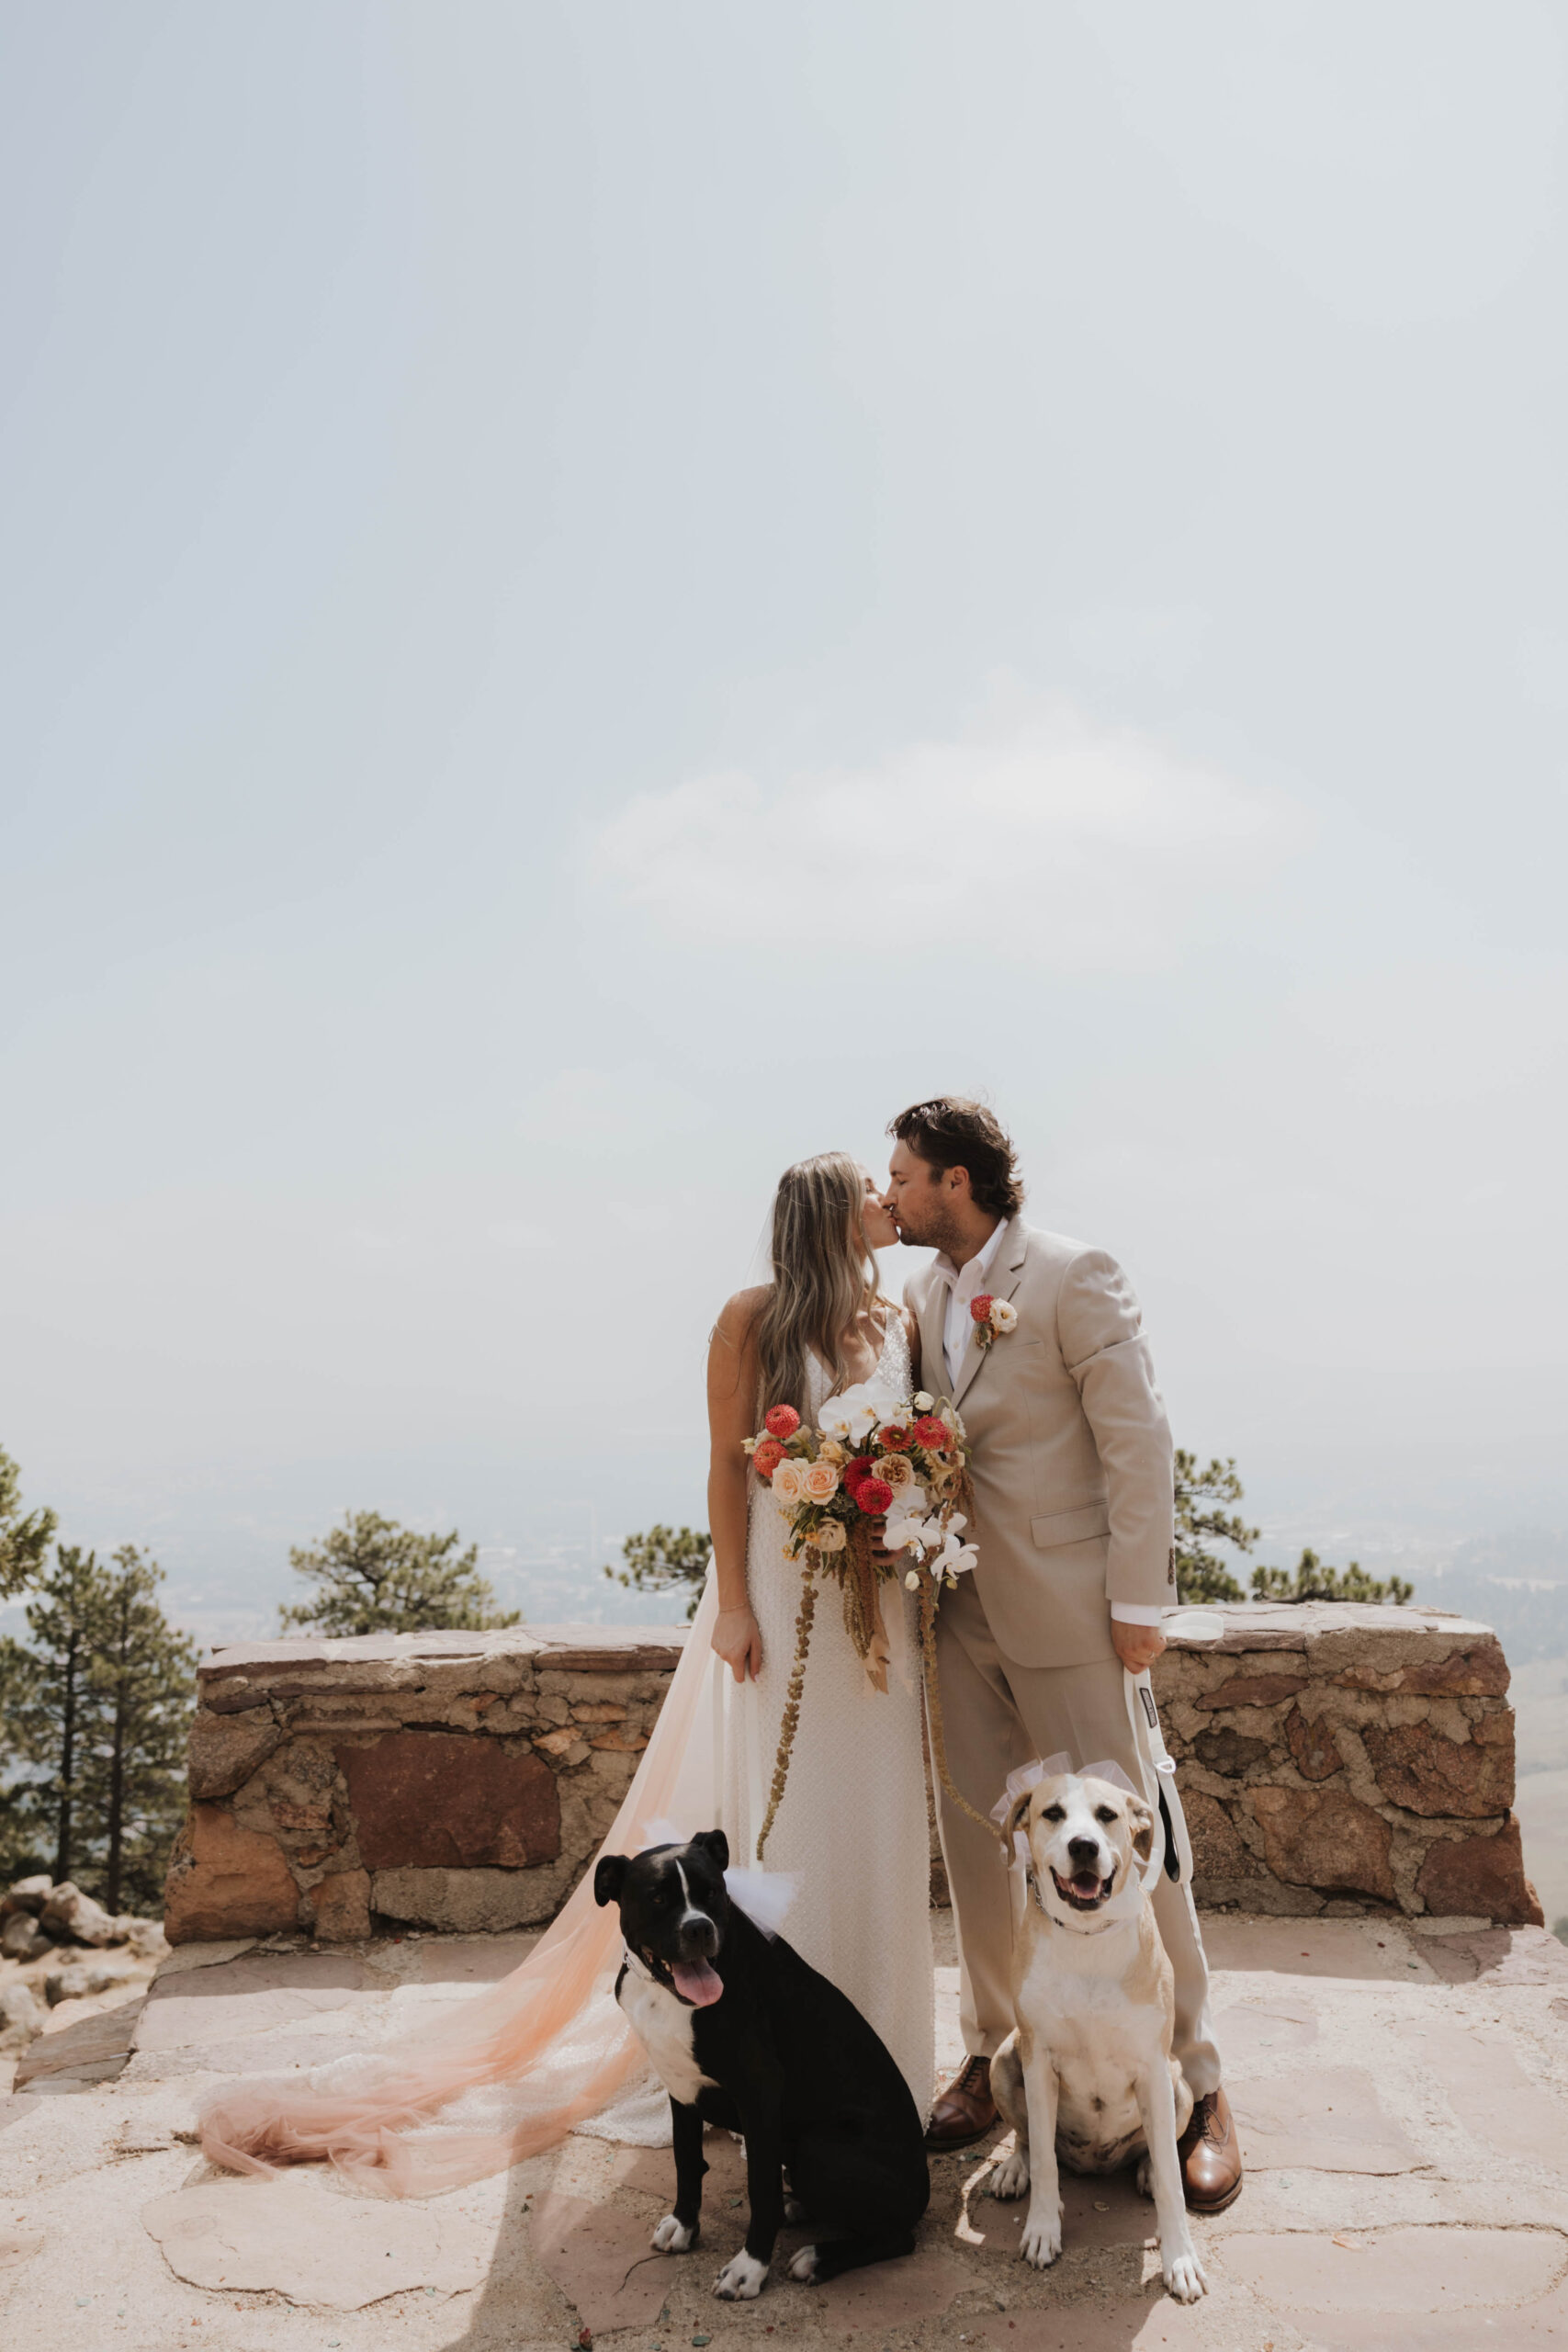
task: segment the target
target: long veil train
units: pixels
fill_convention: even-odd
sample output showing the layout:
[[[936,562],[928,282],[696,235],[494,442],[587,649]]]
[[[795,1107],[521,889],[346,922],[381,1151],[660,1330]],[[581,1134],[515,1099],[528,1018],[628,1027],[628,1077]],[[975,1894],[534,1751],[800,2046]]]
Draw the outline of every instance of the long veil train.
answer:
[[[593,1864],[538,1944],[508,1977],[406,2041],[341,2059],[293,2079],[254,2079],[227,2086],[205,2104],[198,2118],[202,2148],[213,2164],[245,2172],[301,2161],[329,2160],[367,2188],[400,2197],[435,2194],[497,2171],[545,2149],[629,2092],[647,2068],[644,2052],[610,1996],[620,1950],[617,1914],[594,1903]],[[599,1853],[633,1853],[647,1841],[649,1823],[669,1820],[684,1835],[719,1820],[715,1748],[724,1695],[709,1641],[717,1604],[711,1569],[697,1614],[640,1765]]]

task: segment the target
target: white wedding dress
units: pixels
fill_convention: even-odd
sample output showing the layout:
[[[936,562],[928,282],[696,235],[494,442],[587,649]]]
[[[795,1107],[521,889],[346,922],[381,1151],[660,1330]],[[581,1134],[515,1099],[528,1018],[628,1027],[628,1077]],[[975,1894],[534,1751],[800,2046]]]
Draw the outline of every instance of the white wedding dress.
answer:
[[[844,1992],[884,2040],[907,2079],[923,2121],[934,2095],[934,2018],[928,1821],[921,1740],[922,1692],[914,1598],[895,1579],[880,1589],[890,1656],[886,1693],[874,1690],[846,1632],[838,1588],[828,1580],[819,1589],[786,1788],[761,1860],[767,1872],[793,1874],[798,1883],[781,1932],[801,1956]],[[794,1660],[803,1571],[784,1552],[785,1517],[765,1484],[751,1482],[747,1583],[764,1652],[761,1676],[741,1684],[716,1657],[712,1663],[711,1712],[718,1821],[729,1839],[732,1862],[752,1870],[773,1777],[782,1718]],[[914,1387],[908,1340],[900,1317],[892,1311],[875,1379],[903,1397]],[[829,1392],[829,1376],[813,1359],[807,1407],[813,1421]]]

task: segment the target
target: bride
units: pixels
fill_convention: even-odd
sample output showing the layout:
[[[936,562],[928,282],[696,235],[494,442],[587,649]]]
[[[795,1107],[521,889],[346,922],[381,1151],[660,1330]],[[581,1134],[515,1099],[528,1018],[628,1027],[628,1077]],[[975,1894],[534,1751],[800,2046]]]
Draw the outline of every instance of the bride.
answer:
[[[784,1521],[768,1489],[750,1471],[742,1444],[773,1403],[787,1402],[814,1422],[829,1393],[872,1376],[903,1396],[916,1386],[912,1326],[878,1293],[874,1253],[898,1238],[871,1176],[849,1156],[828,1153],[787,1170],[777,1189],[772,1226],[773,1281],[729,1300],[709,1348],[713,1561],[689,1640],[634,1780],[600,1852],[621,1854],[720,1825],[738,1866],[752,1866],[768,1802],[790,1673],[802,1570],[784,1555]],[[400,2046],[380,2045],[286,2079],[240,2078],[205,2103],[198,2120],[208,2159],[238,2171],[325,2158],[368,2187],[395,2195],[433,2195],[541,2152],[580,2125],[615,2139],[668,2141],[668,2107],[611,1992],[620,1956],[615,1911],[593,1901],[594,1857],[561,1913],[512,1975]],[[789,1941],[852,2000],[891,2049],[924,2118],[931,2107],[934,2060],[928,1836],[920,1738],[920,1680],[909,1597],[896,1577],[881,1587],[888,1655],[886,1692],[874,1688],[834,1609],[818,1605],[788,1780],[765,1852],[774,1887],[735,1880],[735,1897],[776,1922],[784,1873],[795,1881],[784,1927]]]
[[[709,1350],[708,1393],[712,1451],[708,1497],[717,1605],[711,1646],[730,1671],[719,1679],[718,1816],[736,1860],[753,1863],[768,1804],[792,1668],[803,1570],[784,1554],[786,1521],[766,1485],[749,1471],[743,1444],[773,1406],[790,1405],[813,1427],[830,1393],[871,1380],[906,1399],[916,1390],[914,1319],[880,1295],[874,1253],[898,1238],[872,1176],[850,1157],[833,1152],[797,1163],[780,1179],[773,1213],[771,1283],[735,1295],[720,1314]],[[817,1608],[787,1781],[765,1850],[766,1866],[797,1880],[784,1933],[805,1959],[845,1993],[886,2042],[906,2077],[922,2120],[931,2106],[934,2060],[933,1984],[919,1646],[912,1598],[896,1577],[880,1587],[888,1655],[885,1690],[874,1686],[828,1593]]]

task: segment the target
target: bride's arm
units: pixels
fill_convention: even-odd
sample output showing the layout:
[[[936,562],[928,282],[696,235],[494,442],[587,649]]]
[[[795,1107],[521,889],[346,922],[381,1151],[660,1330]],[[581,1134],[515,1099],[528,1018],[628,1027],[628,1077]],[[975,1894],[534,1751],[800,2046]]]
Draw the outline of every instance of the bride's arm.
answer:
[[[719,1606],[711,1645],[740,1681],[760,1672],[762,1662],[761,1636],[750,1604],[747,1582],[748,1504],[748,1463],[742,1442],[752,1433],[756,1394],[756,1360],[752,1334],[761,1292],[741,1293],[727,1304],[716,1325],[708,1351],[707,1391],[711,1447],[707,1501]]]

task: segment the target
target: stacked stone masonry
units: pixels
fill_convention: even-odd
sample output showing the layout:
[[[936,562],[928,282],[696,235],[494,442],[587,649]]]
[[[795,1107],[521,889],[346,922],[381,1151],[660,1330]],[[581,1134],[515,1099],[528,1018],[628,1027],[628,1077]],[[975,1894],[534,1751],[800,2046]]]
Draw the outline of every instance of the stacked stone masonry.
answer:
[[[173,1942],[305,1929],[328,1941],[365,1936],[375,1919],[470,1932],[540,1925],[554,1916],[581,1876],[624,1797],[682,1649],[685,1628],[563,1627],[276,1644],[220,1649],[200,1670],[201,1703],[190,1741],[190,1812],[169,1874],[165,1926]],[[1192,1835],[1198,1902],[1294,1916],[1388,1909],[1506,1923],[1540,1923],[1513,1815],[1514,1743],[1506,1665],[1495,1635],[1481,1624],[1431,1611],[1313,1604],[1229,1607],[1218,1643],[1173,1642],[1153,1678]]]
[[[1194,1853],[1194,1892],[1201,1905],[1299,1916],[1394,1908],[1405,1913],[1540,1926],[1540,1907],[1525,1874],[1514,1799],[1514,1714],[1506,1701],[1509,1669],[1495,1633],[1481,1623],[1439,1612],[1347,1603],[1227,1607],[1224,1637],[1215,1644],[1174,1643],[1153,1671],[1168,1745],[1176,1762]]]
[[[656,1719],[685,1639],[685,1627],[568,1627],[321,1640],[220,1648],[199,1671],[200,1702],[189,1742],[189,1813],[168,1874],[165,1928],[173,1942],[308,1929],[328,1941],[367,1935],[373,1918],[469,1932],[541,1925],[556,1915],[614,1819]]]

